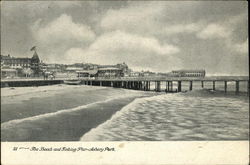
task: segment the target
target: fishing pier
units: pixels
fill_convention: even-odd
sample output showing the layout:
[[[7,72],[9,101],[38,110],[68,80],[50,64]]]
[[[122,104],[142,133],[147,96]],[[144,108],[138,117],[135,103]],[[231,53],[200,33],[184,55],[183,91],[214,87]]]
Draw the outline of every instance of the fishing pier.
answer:
[[[240,89],[240,83],[242,82],[246,82],[247,84],[247,91],[244,92],[250,93],[249,92],[249,77],[233,77],[229,76],[231,77],[209,77],[201,78],[193,77],[195,78],[185,77],[171,77],[158,79],[156,78],[152,79],[148,78],[133,78],[111,79],[104,79],[100,78],[92,79],[81,79],[81,83],[85,85],[98,86],[104,86],[117,88],[121,88],[137,90],[148,91],[153,91],[160,92],[165,91],[166,93],[181,92],[183,91],[182,86],[183,82],[189,82],[189,91],[192,91],[194,89],[193,84],[193,82],[200,82],[201,88],[205,88],[205,83],[208,84],[208,83],[212,84],[212,90],[216,90],[216,83],[220,82],[224,82],[224,92],[227,93],[228,91],[228,82],[234,82],[235,84],[235,93],[239,95]],[[177,83],[177,87],[175,90],[172,84]],[[162,84],[167,86],[163,87],[166,90],[162,90]],[[151,89],[151,85],[154,84],[154,89]],[[164,84],[162,83],[165,82]]]
[[[202,89],[207,87],[204,85],[211,84],[209,85],[212,90],[216,90],[216,85],[218,82],[223,83],[224,88],[224,92],[227,93],[228,91],[228,83],[234,83],[235,87],[235,94],[239,94],[240,90],[240,83],[244,82],[247,83],[247,91],[243,91],[249,95],[249,77],[245,76],[219,76],[217,77],[170,77],[160,78],[138,77],[132,77],[110,78],[103,78],[99,77],[89,78],[60,79],[48,80],[37,79],[29,80],[26,79],[22,80],[1,80],[1,87],[7,87],[30,86],[40,86],[45,85],[62,84],[65,80],[74,81],[80,80],[80,85],[100,86],[129,89],[134,90],[150,91],[171,93],[184,91],[183,88],[183,83],[188,82],[189,86],[188,90],[191,91],[195,89],[193,84],[199,82]],[[176,83],[175,88],[173,87]]]

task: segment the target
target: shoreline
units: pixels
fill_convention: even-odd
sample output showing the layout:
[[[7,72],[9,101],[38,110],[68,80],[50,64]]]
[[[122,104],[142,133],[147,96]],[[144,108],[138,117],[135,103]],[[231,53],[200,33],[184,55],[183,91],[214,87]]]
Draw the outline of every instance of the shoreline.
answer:
[[[48,141],[78,141],[80,138],[82,136],[90,130],[98,126],[106,121],[111,118],[113,114],[120,110],[125,106],[133,101],[136,97],[132,97],[128,98],[122,98],[105,101],[99,103],[95,103],[91,105],[86,105],[85,107],[78,109],[67,110],[64,112],[59,111],[54,114],[49,115],[44,113],[40,118],[37,116],[21,119],[8,121],[1,124],[1,137],[2,135],[1,141]],[[48,125],[49,123],[50,127],[45,134],[39,127]],[[78,125],[76,127],[70,127],[73,123]],[[60,117],[59,123],[56,123]],[[28,124],[33,126],[27,127]]]

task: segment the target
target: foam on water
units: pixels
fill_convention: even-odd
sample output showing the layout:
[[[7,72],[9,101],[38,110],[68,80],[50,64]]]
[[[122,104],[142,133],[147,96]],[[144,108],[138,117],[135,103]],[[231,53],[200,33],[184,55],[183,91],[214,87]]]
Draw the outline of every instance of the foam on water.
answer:
[[[248,117],[249,103],[246,99],[242,99],[235,97],[223,97],[219,94],[218,97],[211,97],[211,91],[202,90],[183,94],[173,94],[161,95],[144,98],[138,98],[118,112],[109,120],[83,135],[80,140],[85,141],[115,141],[126,140],[130,141],[145,140],[207,140],[244,140],[248,139],[249,131],[249,119]]]

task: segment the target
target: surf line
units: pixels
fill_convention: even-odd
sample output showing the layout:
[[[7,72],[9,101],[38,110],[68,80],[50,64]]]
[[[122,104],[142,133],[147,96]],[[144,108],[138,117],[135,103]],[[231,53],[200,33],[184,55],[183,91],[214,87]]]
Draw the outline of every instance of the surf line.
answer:
[[[66,109],[60,110],[56,112],[48,113],[35,116],[20,119],[16,119],[5,122],[1,124],[1,129],[5,129],[6,128],[11,127],[16,124],[19,124],[26,121],[33,121],[41,119],[47,118],[58,115],[62,114],[69,113],[76,111],[79,111],[90,107],[93,106],[100,104],[107,103],[107,102],[121,99],[126,98],[132,98],[137,96],[120,96],[122,97],[113,98],[102,101],[100,101],[92,103],[85,105],[84,105],[69,109]]]

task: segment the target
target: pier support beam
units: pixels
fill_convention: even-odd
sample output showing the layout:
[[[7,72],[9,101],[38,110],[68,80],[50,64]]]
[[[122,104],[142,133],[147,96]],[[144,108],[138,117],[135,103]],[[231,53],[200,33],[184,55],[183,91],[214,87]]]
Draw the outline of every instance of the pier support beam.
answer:
[[[111,80],[111,87],[115,86],[114,85],[114,84]]]
[[[100,86],[102,86],[102,81],[100,81]]]
[[[190,83],[189,90],[192,91],[193,83],[193,81],[190,81]]]
[[[224,92],[227,93],[227,81],[224,81]]]
[[[201,81],[201,87],[204,88],[204,81]]]
[[[170,84],[170,91],[173,92],[173,81],[171,81]]]
[[[166,81],[166,92],[169,92],[169,81]]]
[[[236,89],[235,93],[236,93],[237,96],[239,93],[239,81],[235,81]]]
[[[213,89],[215,92],[215,81],[213,81]]]
[[[155,91],[157,91],[157,82],[155,80]]]
[[[181,86],[181,81],[178,81],[178,92],[181,92],[182,91]]]
[[[156,87],[155,88],[156,92],[160,92],[161,90],[161,85],[160,81],[156,81],[155,84],[156,82]]]

